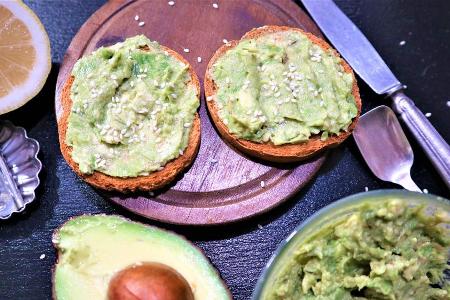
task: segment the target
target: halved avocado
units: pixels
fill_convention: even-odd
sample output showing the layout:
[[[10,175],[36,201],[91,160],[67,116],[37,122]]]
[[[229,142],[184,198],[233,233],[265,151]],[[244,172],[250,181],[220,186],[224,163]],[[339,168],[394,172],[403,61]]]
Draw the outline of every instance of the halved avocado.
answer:
[[[55,232],[53,239],[54,245],[58,251],[58,260],[54,270],[53,291],[55,300],[62,300],[107,299],[109,283],[115,274],[131,266],[152,263],[163,264],[178,272],[188,283],[196,300],[209,299],[231,299],[230,293],[217,272],[200,250],[184,238],[174,233],[130,221],[118,216],[96,215],[85,215],[71,219]]]

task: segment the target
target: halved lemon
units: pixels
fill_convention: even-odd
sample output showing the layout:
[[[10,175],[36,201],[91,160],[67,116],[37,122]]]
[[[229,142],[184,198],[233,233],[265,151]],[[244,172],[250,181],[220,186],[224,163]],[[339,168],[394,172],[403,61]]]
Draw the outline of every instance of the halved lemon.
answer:
[[[51,68],[51,56],[49,38],[42,24],[36,15],[24,4],[20,1],[0,1],[0,114],[6,113],[23,105],[37,94],[42,88],[47,78]]]

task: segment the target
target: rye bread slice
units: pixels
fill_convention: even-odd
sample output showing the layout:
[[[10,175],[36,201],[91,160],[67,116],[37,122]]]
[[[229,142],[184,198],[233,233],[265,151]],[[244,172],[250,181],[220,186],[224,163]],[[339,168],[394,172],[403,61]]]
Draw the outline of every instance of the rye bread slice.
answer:
[[[97,188],[110,191],[128,192],[143,191],[150,191],[158,189],[168,184],[176,178],[185,168],[189,166],[197,155],[200,144],[200,119],[198,113],[196,113],[191,129],[188,145],[183,154],[166,164],[162,170],[153,172],[147,176],[129,177],[125,178],[119,177],[113,177],[97,171],[90,175],[81,173],[77,163],[72,159],[71,155],[72,147],[68,146],[65,141],[69,115],[72,107],[72,100],[70,96],[70,91],[74,80],[74,76],[70,76],[64,85],[60,98],[62,109],[62,114],[58,123],[58,127],[60,146],[63,156],[69,165],[75,172],[79,176],[85,181]],[[195,86],[197,93],[197,99],[200,95],[200,85],[198,77],[189,63],[178,53],[166,47],[162,46],[162,50],[166,51],[171,55],[189,67],[188,71],[191,77],[191,81],[187,84]],[[145,46],[143,50],[149,50]]]
[[[205,75],[204,86],[206,99],[212,96],[212,101],[206,101],[209,112],[214,123],[221,136],[228,142],[239,150],[251,156],[274,162],[294,162],[304,160],[326,149],[338,146],[341,143],[349,136],[355,127],[361,112],[361,100],[355,76],[350,66],[342,59],[341,62],[345,72],[353,75],[353,84],[352,91],[358,111],[356,116],[346,131],[342,131],[337,135],[330,136],[327,140],[321,142],[320,135],[312,135],[309,140],[305,142],[294,144],[275,145],[271,142],[265,143],[259,143],[242,139],[231,133],[218,115],[218,108],[215,99],[218,88],[213,79],[212,74],[212,70],[213,66],[218,59],[228,51],[234,48],[241,41],[232,41],[220,47],[209,61]],[[315,44],[326,50],[331,50],[336,56],[340,56],[328,43],[312,34],[297,28],[282,26],[265,26],[248,31],[240,40],[253,39],[263,35],[283,31],[296,31],[305,35]]]

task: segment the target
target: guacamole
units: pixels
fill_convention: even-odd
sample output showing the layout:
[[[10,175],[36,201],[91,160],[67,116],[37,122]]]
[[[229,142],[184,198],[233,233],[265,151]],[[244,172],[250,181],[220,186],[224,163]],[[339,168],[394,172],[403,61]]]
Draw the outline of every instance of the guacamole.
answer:
[[[181,155],[187,146],[192,125],[199,104],[196,88],[193,84],[188,84],[191,80],[188,70],[188,66],[167,53],[161,46],[141,35],[133,37],[109,47],[103,47],[80,59],[73,68],[74,81],[71,90],[72,108],[68,120],[66,143],[73,148],[71,155],[82,173],[89,174],[98,171],[111,176],[122,177],[144,176],[161,169],[165,164]]]
[[[219,116],[231,133],[240,138],[262,143],[271,142],[276,145],[305,142],[313,135],[321,134],[322,141],[348,128],[357,113],[357,109],[352,92],[354,80],[352,74],[345,72],[341,64],[342,60],[330,50],[325,50],[315,44],[304,34],[292,30],[267,34],[254,39],[242,39],[238,45],[219,58],[213,66],[212,77],[218,88],[215,100]]]
[[[367,203],[356,211],[322,228],[301,244],[286,263],[275,280],[272,293],[265,299],[393,299],[450,299],[450,287],[448,280],[444,280],[444,271],[449,270],[447,263],[450,247],[448,224],[450,220],[449,214],[445,212],[427,213],[425,206],[409,206],[405,200],[389,200],[373,204]]]

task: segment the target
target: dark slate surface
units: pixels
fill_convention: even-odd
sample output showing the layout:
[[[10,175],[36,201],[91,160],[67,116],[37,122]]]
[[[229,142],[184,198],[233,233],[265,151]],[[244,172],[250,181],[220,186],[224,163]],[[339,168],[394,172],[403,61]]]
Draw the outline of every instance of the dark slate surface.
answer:
[[[379,181],[368,170],[351,138],[331,154],[326,164],[315,179],[288,203],[265,215],[238,225],[209,228],[183,228],[164,225],[136,217],[103,200],[101,196],[89,186],[78,179],[63,160],[59,150],[54,112],[54,91],[59,64],[70,41],[82,24],[104,1],[96,0],[36,0],[27,2],[42,20],[50,36],[53,54],[53,69],[43,91],[23,108],[2,117],[26,128],[31,136],[41,143],[40,157],[45,167],[41,175],[42,183],[37,192],[37,201],[24,214],[0,223],[0,299],[49,299],[51,295],[51,269],[55,261],[55,253],[51,245],[51,233],[69,217],[85,213],[118,213],[139,221],[172,229],[185,235],[203,249],[218,269],[236,299],[249,299],[258,276],[279,242],[303,220],[322,207],[340,198],[369,189],[398,188],[393,185]],[[408,85],[408,94],[424,112],[432,112],[431,121],[448,141],[450,137],[449,117],[450,109],[446,104],[450,99],[449,89],[450,75],[450,3],[446,0],[403,0],[353,1],[339,0],[338,4],[362,30],[372,42],[401,81]],[[450,197],[447,190],[420,149],[412,142],[416,157],[412,175],[417,184],[435,194]],[[360,82],[364,111],[384,102]],[[407,42],[403,47],[398,44],[403,40]],[[38,259],[41,254],[47,255],[43,260]]]

